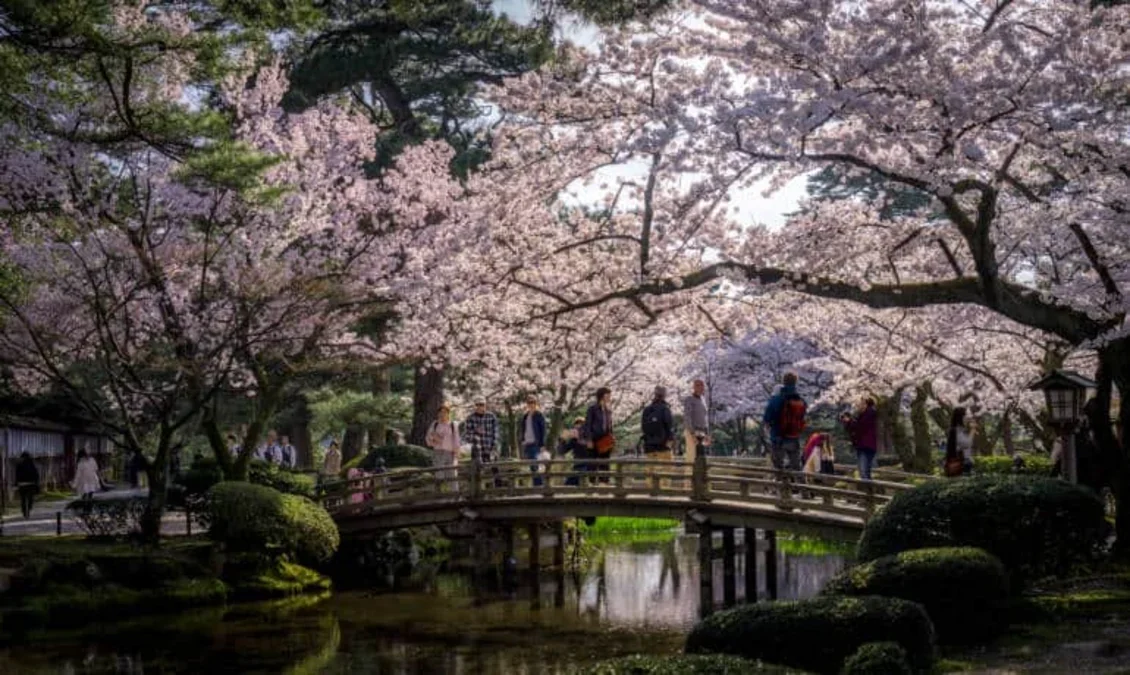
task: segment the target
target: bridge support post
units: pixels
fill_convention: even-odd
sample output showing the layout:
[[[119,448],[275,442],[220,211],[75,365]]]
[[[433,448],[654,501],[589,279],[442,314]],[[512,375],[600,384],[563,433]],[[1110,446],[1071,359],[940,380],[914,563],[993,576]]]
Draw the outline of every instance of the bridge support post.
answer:
[[[745,602],[750,603],[757,602],[757,542],[756,529],[746,527],[744,531],[744,566]]]
[[[503,569],[506,569],[510,564],[510,560],[515,559],[515,534],[513,525],[503,525],[504,546],[503,555]]]
[[[777,534],[775,530],[773,530],[765,530],[765,539],[767,543],[765,567],[766,571],[766,575],[767,597],[771,600],[776,600],[778,596],[777,588],[778,578]]]
[[[700,572],[700,616],[704,617],[710,615],[713,611],[714,606],[713,597],[713,529],[708,522],[699,525],[699,531],[698,552]]]
[[[736,571],[735,528],[727,527],[722,530],[723,558],[723,601],[725,607],[733,607],[736,603]]]
[[[536,577],[540,570],[541,545],[540,536],[540,528],[538,523],[530,523],[527,528],[529,540],[529,564],[532,575]]]
[[[554,527],[556,542],[556,546],[554,550],[554,565],[558,570],[563,570],[565,563],[566,541],[566,532],[564,520],[560,520],[555,523]]]

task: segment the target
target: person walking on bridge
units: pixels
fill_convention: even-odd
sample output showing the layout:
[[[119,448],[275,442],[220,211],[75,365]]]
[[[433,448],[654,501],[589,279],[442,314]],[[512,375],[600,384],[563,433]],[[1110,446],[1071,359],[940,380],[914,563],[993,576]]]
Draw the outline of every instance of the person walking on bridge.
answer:
[[[615,439],[613,433],[613,422],[611,408],[611,390],[606,387],[602,387],[597,390],[595,395],[596,401],[587,411],[582,435],[587,447],[593,449],[595,460],[606,460],[610,458],[615,446]],[[607,464],[592,464],[590,471],[607,473],[611,468]],[[607,477],[602,477],[600,482],[607,482]]]
[[[708,411],[705,399],[705,384],[703,380],[697,379],[692,382],[692,393],[683,400],[683,419],[685,448],[684,457],[686,462],[693,463],[700,445],[704,447],[708,444],[708,434],[709,430]]]
[[[488,411],[485,400],[480,399],[474,402],[474,409],[464,422],[463,434],[464,440],[472,447],[472,460],[476,459],[483,463],[494,461],[494,455],[498,442],[498,425],[497,418]]]
[[[667,391],[665,387],[659,386],[655,388],[653,400],[643,411],[641,421],[641,428],[644,452],[647,459],[658,460],[672,460],[672,449],[675,439],[673,415],[666,400]]]
[[[765,409],[762,421],[770,436],[772,465],[778,470],[801,471],[800,437],[804,431],[806,422],[807,404],[797,391],[797,374],[790,371],[783,375],[781,388],[769,401]]]
[[[434,452],[433,465],[437,467],[456,467],[458,460],[458,456],[461,444],[457,426],[451,416],[451,407],[444,403],[439,410],[437,419],[432,423],[426,436],[426,443]],[[440,486],[456,479],[456,473],[452,468],[437,472],[437,479],[444,482]]]
[[[540,454],[546,446],[547,422],[545,417],[538,407],[538,400],[533,396],[528,396],[525,401],[526,410],[521,419],[520,425],[522,436],[523,457],[531,462],[530,468],[532,473],[537,474],[539,470],[538,460]],[[532,481],[535,486],[543,485],[543,478],[537,477]]]
[[[878,418],[875,399],[868,397],[861,401],[854,415],[845,413],[842,417],[842,421],[851,438],[853,446],[856,451],[859,475],[861,480],[872,480],[872,469],[877,451],[878,427]]]

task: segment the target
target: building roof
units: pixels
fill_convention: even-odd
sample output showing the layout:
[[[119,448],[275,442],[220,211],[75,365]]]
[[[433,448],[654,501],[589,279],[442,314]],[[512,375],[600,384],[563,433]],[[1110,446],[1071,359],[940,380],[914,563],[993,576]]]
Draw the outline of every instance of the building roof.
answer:
[[[1055,370],[1027,386],[1031,390],[1038,390],[1058,386],[1062,387],[1065,386],[1076,387],[1084,389],[1092,389],[1097,387],[1097,382],[1086,377],[1076,372],[1072,371]]]

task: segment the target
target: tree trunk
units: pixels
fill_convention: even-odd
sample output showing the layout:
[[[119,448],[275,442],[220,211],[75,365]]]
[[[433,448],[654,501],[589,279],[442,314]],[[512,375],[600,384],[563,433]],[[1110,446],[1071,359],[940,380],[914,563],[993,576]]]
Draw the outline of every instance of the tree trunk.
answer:
[[[372,382],[372,393],[378,397],[388,397],[391,393],[391,380],[390,373],[388,368],[380,368],[373,377]],[[388,444],[388,427],[387,423],[382,421],[372,425],[369,429],[369,440],[370,445],[380,447]]]
[[[740,450],[742,455],[748,455],[749,451],[749,444],[748,431],[746,427],[746,415],[740,415],[736,417],[735,421]]]
[[[144,542],[155,545],[159,543],[163,515],[166,507],[167,495],[169,458],[172,435],[165,427],[159,431],[157,450],[153,458],[146,466],[149,487],[146,507],[140,519],[141,537]],[[134,449],[140,450],[137,446],[130,448],[131,455]]]
[[[407,441],[411,445],[424,446],[428,429],[438,416],[438,412],[443,402],[444,374],[442,369],[427,367],[422,370],[418,366],[414,380],[413,413],[412,427]]]
[[[915,472],[930,472],[934,467],[933,454],[934,443],[930,433],[930,420],[928,412],[929,398],[929,384],[919,384],[915,389],[915,395],[911,403],[910,417],[913,437],[913,454],[909,465],[904,464],[904,470]]]
[[[314,444],[309,426],[311,417],[305,397],[300,397],[294,422],[287,430],[290,441],[296,451],[295,466],[302,469],[310,469],[314,467]]]
[[[1109,344],[1099,351],[1100,363],[1097,378],[1099,385],[1095,403],[1090,412],[1090,420],[1103,465],[1111,479],[1111,486],[1116,504],[1115,542],[1114,552],[1121,559],[1130,559],[1130,449],[1124,447],[1120,436],[1130,424],[1130,407],[1126,400],[1130,393],[1130,338],[1124,338]],[[1113,428],[1110,411],[1113,387],[1117,387],[1122,397],[1117,422],[1117,428]]]
[[[895,453],[899,458],[900,462],[904,467],[913,465],[913,451],[910,439],[901,419],[901,401],[904,389],[900,388],[889,397],[880,400],[877,405],[879,432],[877,454]]]
[[[1001,437],[1004,447],[1005,453],[1011,457],[1016,453],[1015,440],[1013,434],[1012,408],[1010,407],[1005,412],[1001,422]]]
[[[362,451],[365,434],[365,429],[359,425],[350,425],[346,429],[343,439],[341,448],[343,464],[347,463],[360,455]]]
[[[566,412],[565,405],[568,393],[566,386],[562,385],[558,390],[557,395],[554,401],[554,406],[549,418],[549,427],[547,431],[546,448],[551,454],[555,454],[558,440],[565,425],[565,418]]]

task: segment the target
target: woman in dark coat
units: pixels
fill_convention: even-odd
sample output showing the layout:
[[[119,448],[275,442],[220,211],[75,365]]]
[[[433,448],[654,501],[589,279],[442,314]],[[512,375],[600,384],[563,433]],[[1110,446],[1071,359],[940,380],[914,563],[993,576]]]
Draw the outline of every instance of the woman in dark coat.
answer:
[[[21,503],[21,510],[25,519],[29,518],[35,496],[39,490],[40,475],[34,461],[27,452],[22,452],[16,467],[15,476]]]

